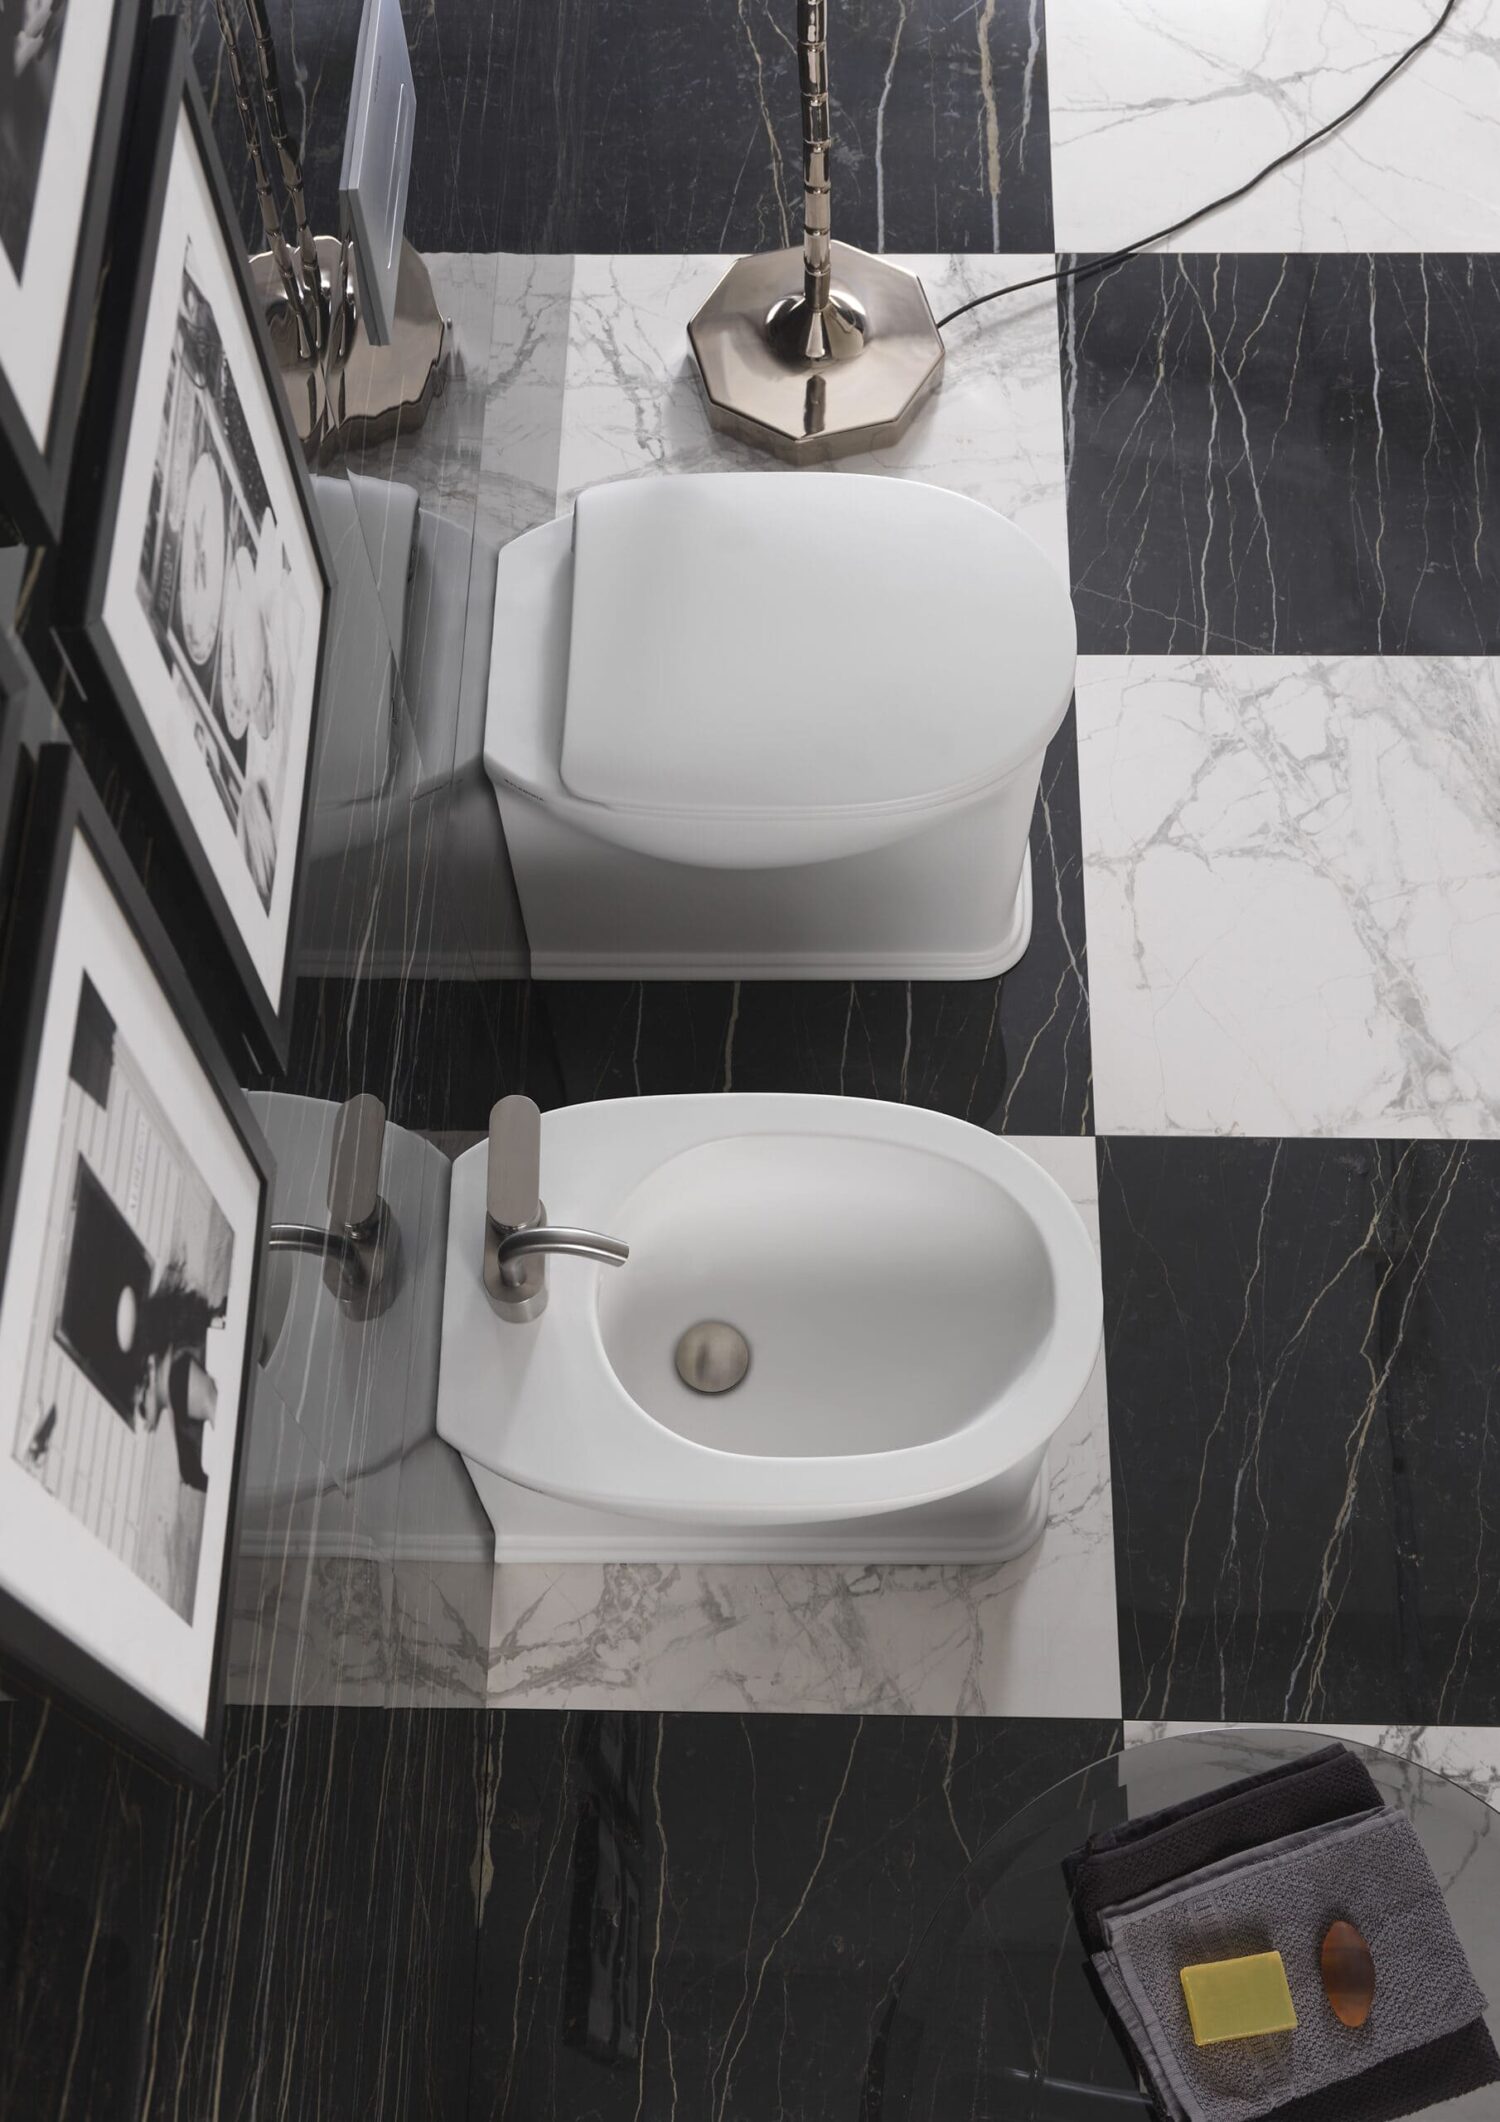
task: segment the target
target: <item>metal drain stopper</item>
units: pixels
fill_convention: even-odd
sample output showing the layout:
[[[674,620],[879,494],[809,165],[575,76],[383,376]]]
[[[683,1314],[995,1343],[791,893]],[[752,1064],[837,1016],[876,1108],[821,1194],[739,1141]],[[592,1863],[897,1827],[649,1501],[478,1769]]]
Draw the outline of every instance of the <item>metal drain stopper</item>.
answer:
[[[713,1395],[730,1391],[744,1379],[750,1365],[750,1348],[743,1335],[733,1326],[723,1321],[705,1320],[690,1326],[679,1339],[675,1352],[676,1369],[683,1382],[694,1392]]]

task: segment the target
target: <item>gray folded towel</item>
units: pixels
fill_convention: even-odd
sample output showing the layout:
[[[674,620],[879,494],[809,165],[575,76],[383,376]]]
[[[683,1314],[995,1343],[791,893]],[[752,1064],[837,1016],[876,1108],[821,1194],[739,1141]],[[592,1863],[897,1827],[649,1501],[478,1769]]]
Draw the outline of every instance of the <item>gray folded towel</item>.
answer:
[[[1101,1981],[1137,2045],[1158,2102],[1178,2122],[1253,2122],[1292,2101],[1473,2022],[1487,2007],[1449,1918],[1441,1889],[1405,1813],[1384,1807],[1332,1825],[1317,1826],[1215,1864],[1100,1915],[1107,1949],[1093,1960]],[[1197,2048],[1179,1979],[1182,1966],[1272,1950],[1280,1951],[1298,2017],[1296,2031]],[[1363,2028],[1345,2028],[1327,2004],[1321,1981],[1320,1946],[1329,1925],[1340,1917],[1354,1923],[1370,1947],[1376,1970],[1375,2004]]]

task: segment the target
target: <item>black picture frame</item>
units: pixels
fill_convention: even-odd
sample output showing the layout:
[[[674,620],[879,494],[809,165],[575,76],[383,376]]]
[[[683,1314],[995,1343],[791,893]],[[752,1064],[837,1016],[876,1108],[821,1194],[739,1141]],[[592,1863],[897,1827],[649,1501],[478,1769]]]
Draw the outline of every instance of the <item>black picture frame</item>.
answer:
[[[17,1211],[71,854],[80,833],[97,863],[160,994],[228,1125],[257,1191],[255,1230],[234,1235],[249,1244],[248,1308],[228,1474],[220,1578],[212,1600],[214,1633],[201,1732],[175,1716],[5,1585],[0,1585],[0,1674],[22,1687],[57,1696],[109,1737],[212,1788],[220,1774],[229,1601],[240,1487],[258,1364],[266,1248],[274,1171],[271,1153],[175,954],[78,761],[66,744],[46,744],[40,751],[32,780],[24,831],[24,849],[0,1001],[12,1038],[7,1040],[0,1080],[0,1299],[12,1270]],[[13,1409],[4,1409],[0,1453],[10,1455]]]
[[[18,643],[0,621],[0,977],[3,977],[11,904],[19,865],[25,804],[29,788],[30,758],[27,748],[28,735],[34,747],[36,724],[44,712],[41,685]]]
[[[135,261],[134,277],[113,271],[100,304],[98,345],[57,580],[56,624],[87,696],[70,709],[96,725],[101,704],[121,722],[130,756],[141,767],[153,811],[179,850],[215,939],[232,969],[240,1007],[235,1026],[274,1069],[286,1069],[290,1037],[298,914],[333,614],[336,569],[244,249],[233,200],[180,21],[166,15],[151,22],[145,39],[137,98],[123,165],[122,202],[113,244],[115,259]],[[151,300],[159,271],[181,277],[183,261],[159,256],[162,220],[181,112],[186,113],[212,207],[224,267],[238,296],[283,463],[318,570],[318,631],[301,787],[285,792],[296,827],[283,852],[292,865],[289,909],[279,977],[268,986],[257,967],[104,616],[105,591],[117,540],[142,534],[118,523]],[[173,683],[164,661],[163,684]]]
[[[4,319],[0,317],[0,519],[8,518],[22,535],[37,543],[58,541],[63,531],[66,499],[74,459],[91,335],[129,101],[148,12],[142,0],[115,0],[93,130],[90,164],[65,306],[47,433],[40,443],[21,407],[5,367]]]

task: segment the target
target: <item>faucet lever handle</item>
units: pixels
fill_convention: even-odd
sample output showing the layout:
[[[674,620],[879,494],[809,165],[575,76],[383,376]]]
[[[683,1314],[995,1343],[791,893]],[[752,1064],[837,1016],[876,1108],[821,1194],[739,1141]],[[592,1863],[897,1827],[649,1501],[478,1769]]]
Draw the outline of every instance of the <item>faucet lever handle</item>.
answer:
[[[379,1187],[387,1111],[380,1099],[366,1092],[344,1102],[335,1121],[326,1203],[335,1228],[360,1231],[372,1223],[380,1211]]]
[[[523,1095],[509,1095],[497,1101],[490,1111],[487,1176],[487,1213],[490,1222],[505,1232],[523,1229],[537,1222],[540,1211],[540,1109],[532,1099]]]

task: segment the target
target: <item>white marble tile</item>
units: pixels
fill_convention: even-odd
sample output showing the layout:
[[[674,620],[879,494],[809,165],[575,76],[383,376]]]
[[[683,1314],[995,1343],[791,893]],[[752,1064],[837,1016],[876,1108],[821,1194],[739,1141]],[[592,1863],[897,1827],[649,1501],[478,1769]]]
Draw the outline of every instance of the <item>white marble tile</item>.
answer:
[[[1060,251],[1109,249],[1131,243],[1231,189],[1352,103],[1439,13],[1439,0],[1238,0],[1233,6],[1192,0],[1048,0],[1046,26],[1056,243]],[[1460,0],[1449,26],[1344,128],[1270,177],[1245,198],[1196,222],[1165,247],[1184,251],[1493,250],[1500,246],[1500,0]]]
[[[230,1590],[225,1688],[227,1701],[258,1706],[307,1706],[380,1707],[392,1696],[394,1576],[390,1565],[372,1552],[316,1554],[290,1546],[281,1553],[265,1550],[237,1555]],[[439,1698],[445,1704],[454,1691],[449,1686]]]
[[[469,363],[484,397],[482,454],[477,500],[477,530],[498,544],[553,517],[557,508],[558,466],[564,398],[573,260],[569,256],[500,254],[495,260],[495,296],[487,346]]]
[[[368,443],[351,445],[343,455],[347,468],[373,478],[400,480],[416,489],[425,505],[467,525],[472,518],[481,465],[486,389],[497,319],[497,257],[493,254],[433,252],[424,256],[438,310],[447,323],[446,362],[441,383],[420,426]]]
[[[492,1704],[559,1707],[1115,1717],[1121,1706],[1105,1379],[1102,1355],[1084,1394],[1052,1448],[1052,1516],[1031,1552],[1006,1565],[896,1566],[503,1565],[496,1573],[490,1700]],[[1092,1142],[1062,1138],[1011,1138],[1052,1171],[1079,1206],[1097,1243],[1097,1192]]]
[[[712,431],[688,346],[687,323],[732,261],[722,256],[581,256],[575,259],[559,472],[559,510],[588,484],[656,471],[781,470],[778,460]],[[887,450],[844,459],[825,469],[916,477],[984,501],[1026,528],[1068,577],[1059,351],[1054,291],[1041,287],[954,327],[948,335],[944,380],[901,441]],[[901,257],[922,279],[937,316],[982,290],[1053,268],[1051,256]]]
[[[1490,658],[1082,657],[1076,687],[1097,1125],[1099,1131],[1483,1137],[1500,1135],[1500,661]]]
[[[386,1697],[387,1707],[484,1707],[493,1565],[478,1559],[410,1560],[398,1554],[393,1566],[391,1678]]]
[[[1381,1749],[1439,1773],[1469,1789],[1500,1812],[1500,1728],[1485,1727],[1316,1724],[1298,1728]],[[1128,1747],[1183,1734],[1231,1729],[1222,1725],[1172,1721],[1127,1721],[1124,1725],[1124,1744]]]

